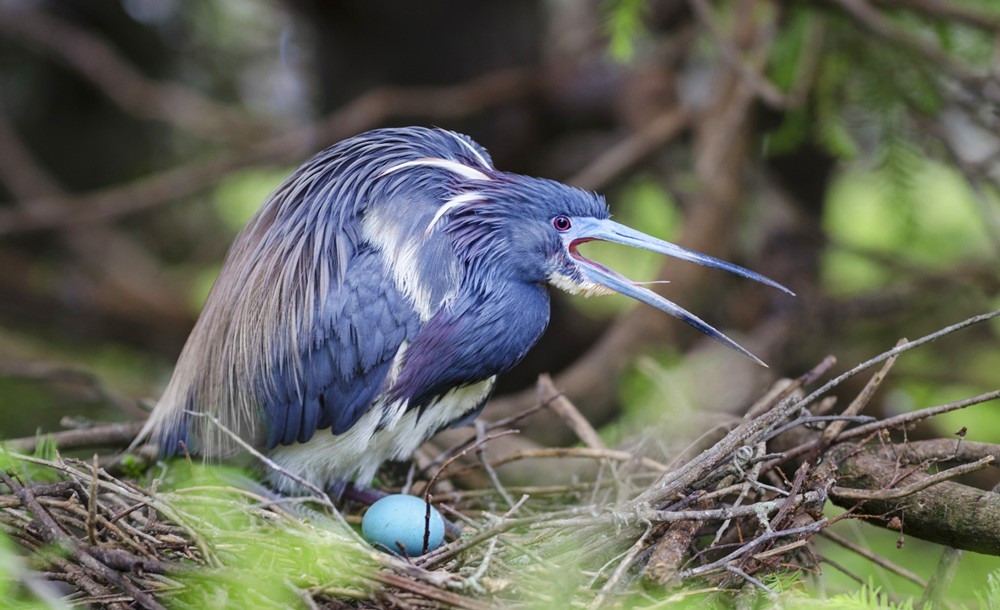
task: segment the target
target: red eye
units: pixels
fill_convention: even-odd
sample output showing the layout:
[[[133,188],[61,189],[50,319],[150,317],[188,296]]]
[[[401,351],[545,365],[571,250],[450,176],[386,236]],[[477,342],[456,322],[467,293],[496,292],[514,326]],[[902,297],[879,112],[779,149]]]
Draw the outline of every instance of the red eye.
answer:
[[[571,227],[571,223],[570,219],[566,216],[561,215],[554,218],[552,222],[553,226],[559,231],[562,232],[569,230]]]

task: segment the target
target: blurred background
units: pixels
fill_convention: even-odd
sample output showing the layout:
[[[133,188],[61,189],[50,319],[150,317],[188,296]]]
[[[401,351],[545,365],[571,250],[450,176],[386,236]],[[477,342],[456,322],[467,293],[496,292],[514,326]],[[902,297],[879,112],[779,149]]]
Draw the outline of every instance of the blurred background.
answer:
[[[588,255],[633,278],[671,280],[658,290],[744,343],[771,366],[768,370],[710,343],[674,319],[616,297],[587,300],[556,294],[550,331],[518,368],[503,379],[486,417],[500,417],[534,405],[536,375],[546,371],[610,441],[681,445],[718,421],[740,415],[778,377],[800,375],[830,353],[838,358],[837,373],[886,350],[902,337],[913,339],[1000,304],[1000,8],[994,0],[727,0],[430,0],[420,3],[379,0],[132,0],[58,1],[0,0],[0,437],[18,437],[93,421],[135,420],[160,393],[235,234],[273,188],[311,154],[357,132],[388,125],[435,125],[467,133],[487,148],[500,169],[552,178],[604,193],[617,220],[652,234],[757,270],[798,292],[796,299],[726,274],[622,248],[593,246]],[[905,355],[872,405],[884,415],[937,404],[995,389],[1000,378],[999,324],[977,326]],[[1000,442],[1000,410],[988,404],[950,414],[911,432],[912,437],[947,437],[964,427],[972,440]],[[897,550],[897,535],[855,525],[854,536],[927,577],[938,549],[912,540]],[[572,433],[541,416],[524,425],[525,443],[573,443]],[[962,561],[966,595],[1000,562],[972,554]],[[878,582],[901,594],[919,592],[914,584],[875,570]],[[862,578],[872,568],[851,554],[839,562]],[[843,405],[861,388],[862,378],[838,389]],[[831,587],[850,582],[833,570]]]

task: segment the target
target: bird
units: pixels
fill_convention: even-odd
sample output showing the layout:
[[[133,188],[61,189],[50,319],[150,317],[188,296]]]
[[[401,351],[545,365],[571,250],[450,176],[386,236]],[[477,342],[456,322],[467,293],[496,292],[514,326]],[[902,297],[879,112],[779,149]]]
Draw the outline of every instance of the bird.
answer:
[[[164,391],[134,443],[153,443],[164,456],[183,453],[222,458],[251,446],[277,465],[264,475],[276,492],[302,492],[302,481],[337,494],[348,484],[366,486],[384,462],[408,459],[423,442],[442,429],[471,422],[483,409],[498,377],[518,363],[540,338],[550,319],[550,286],[576,295],[622,294],[666,312],[763,365],[758,358],[704,321],[659,294],[580,254],[580,245],[595,240],[618,243],[721,269],[792,294],[786,287],[755,272],[647,235],[612,220],[603,196],[550,180],[497,170],[488,152],[468,136],[435,127],[378,128],[343,140],[310,158],[275,189],[236,237]]]

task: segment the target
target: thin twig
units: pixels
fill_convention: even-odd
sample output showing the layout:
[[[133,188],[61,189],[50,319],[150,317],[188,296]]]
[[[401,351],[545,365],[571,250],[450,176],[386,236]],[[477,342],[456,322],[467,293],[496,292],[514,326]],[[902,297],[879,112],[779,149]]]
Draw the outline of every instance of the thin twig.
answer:
[[[886,360],[882,367],[868,382],[863,389],[843,412],[842,415],[851,416],[858,414],[868,403],[888,374],[899,356],[893,356]],[[830,444],[844,429],[847,425],[847,421],[832,422],[823,432],[820,439],[819,449],[821,450]],[[905,338],[896,343],[896,347],[900,347],[906,343]]]
[[[927,582],[918,575],[902,567],[834,532],[830,529],[826,529],[820,533],[821,536],[865,558],[879,566],[900,576],[916,584],[921,588],[926,587]]]
[[[849,500],[891,500],[905,497],[947,480],[982,469],[994,462],[993,456],[987,456],[975,462],[961,465],[936,473],[909,485],[890,489],[874,490],[850,488],[835,486],[829,490],[830,495]]]
[[[879,430],[887,430],[953,411],[958,410],[1000,398],[1000,389],[968,398],[937,406],[925,408],[891,417],[875,422],[850,429],[838,435],[837,440],[839,442],[865,436]]]

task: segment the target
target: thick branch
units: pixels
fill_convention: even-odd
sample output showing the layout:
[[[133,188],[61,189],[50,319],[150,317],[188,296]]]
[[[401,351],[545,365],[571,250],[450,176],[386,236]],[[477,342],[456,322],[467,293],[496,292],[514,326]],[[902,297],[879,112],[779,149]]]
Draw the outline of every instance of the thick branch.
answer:
[[[835,504],[848,509],[857,507],[867,521],[885,527],[898,522],[892,517],[899,517],[903,533],[929,541],[961,549],[992,555],[1000,555],[1000,494],[947,481],[898,499],[859,501],[838,496],[833,488],[830,497]],[[861,448],[852,444],[843,444],[831,450],[830,456],[840,464],[838,472],[839,483],[858,489],[881,490],[896,486],[901,470],[892,447]],[[906,484],[917,483],[933,476],[918,470],[906,478]]]

